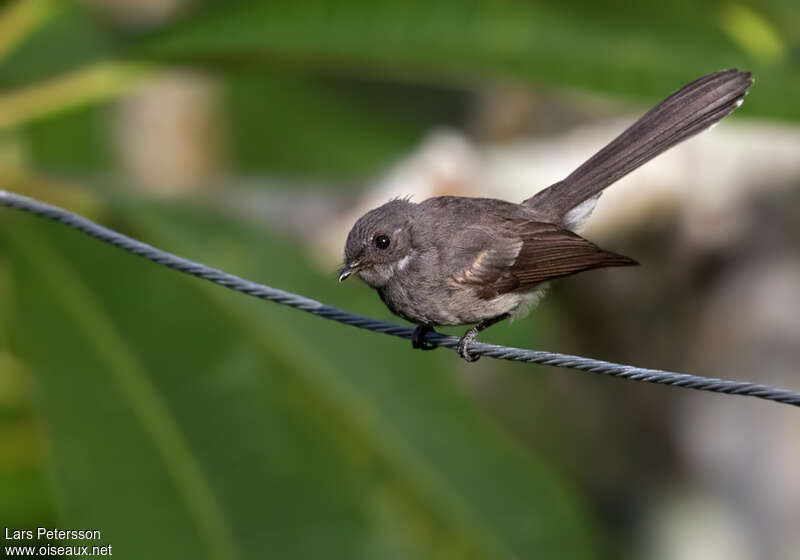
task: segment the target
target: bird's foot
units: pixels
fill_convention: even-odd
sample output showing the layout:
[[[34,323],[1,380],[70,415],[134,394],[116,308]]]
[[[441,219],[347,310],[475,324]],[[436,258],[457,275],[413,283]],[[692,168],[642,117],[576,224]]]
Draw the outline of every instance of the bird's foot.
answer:
[[[458,355],[468,362],[476,362],[481,356],[477,354],[473,354],[468,351],[469,346],[476,340],[479,330],[478,328],[474,327],[466,332],[460,339],[457,348]]]
[[[430,350],[434,349],[438,347],[425,341],[425,337],[428,332],[435,332],[431,326],[427,325],[418,325],[414,330],[411,339],[413,349]]]

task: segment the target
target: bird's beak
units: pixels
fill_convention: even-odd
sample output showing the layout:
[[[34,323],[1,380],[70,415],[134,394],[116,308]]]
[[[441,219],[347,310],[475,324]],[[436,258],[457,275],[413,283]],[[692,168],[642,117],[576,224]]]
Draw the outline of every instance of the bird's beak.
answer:
[[[340,283],[359,270],[359,264],[361,264],[357,261],[346,265],[339,273],[338,280]]]

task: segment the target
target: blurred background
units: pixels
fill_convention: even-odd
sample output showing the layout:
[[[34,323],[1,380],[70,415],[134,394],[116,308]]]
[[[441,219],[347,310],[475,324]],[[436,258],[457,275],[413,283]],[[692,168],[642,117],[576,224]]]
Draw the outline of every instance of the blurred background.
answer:
[[[652,162],[606,191],[584,234],[602,246],[640,260],[641,268],[594,271],[554,283],[541,306],[524,320],[497,326],[480,336],[487,341],[800,389],[800,13],[794,0],[623,2],[237,0],[0,0],[0,187],[62,206],[149,243],[233,273],[374,317],[392,318],[375,294],[358,281],[337,285],[335,273],[347,231],[357,216],[393,196],[480,195],[519,201],[564,176],[656,102],[692,79],[723,68],[751,69],[757,80],[742,108],[716,127]],[[800,418],[791,407],[484,359],[468,366],[450,352],[412,352],[409,344],[260,302],[147,263],[56,225],[0,209],[0,527],[98,529],[119,558],[482,558],[795,559],[800,547]]]

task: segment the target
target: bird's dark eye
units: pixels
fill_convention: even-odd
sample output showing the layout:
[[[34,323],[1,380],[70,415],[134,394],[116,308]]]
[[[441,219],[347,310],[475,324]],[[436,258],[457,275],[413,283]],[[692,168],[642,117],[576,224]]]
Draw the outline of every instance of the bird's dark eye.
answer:
[[[376,247],[383,250],[389,247],[390,243],[390,238],[385,235],[379,235],[374,238],[374,243]]]

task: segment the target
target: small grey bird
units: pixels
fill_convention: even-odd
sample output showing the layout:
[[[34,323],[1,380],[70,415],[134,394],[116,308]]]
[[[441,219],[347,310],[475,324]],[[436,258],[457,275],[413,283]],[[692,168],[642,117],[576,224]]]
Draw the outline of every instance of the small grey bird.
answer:
[[[424,336],[438,325],[474,325],[460,338],[458,353],[469,362],[478,358],[468,350],[478,333],[501,320],[524,313],[537,301],[545,282],[591,269],[639,264],[630,258],[603,250],[574,232],[588,219],[603,189],[666,150],[714,124],[738,107],[752,82],[751,74],[733,69],[700,77],[666,98],[562,181],[557,182],[520,204],[495,199],[446,196],[430,198],[418,204],[405,199],[394,199],[360,217],[349,233],[345,248],[345,267],[340,271],[339,282],[355,274],[376,290],[390,311],[418,325],[411,340],[414,348],[431,349]]]

